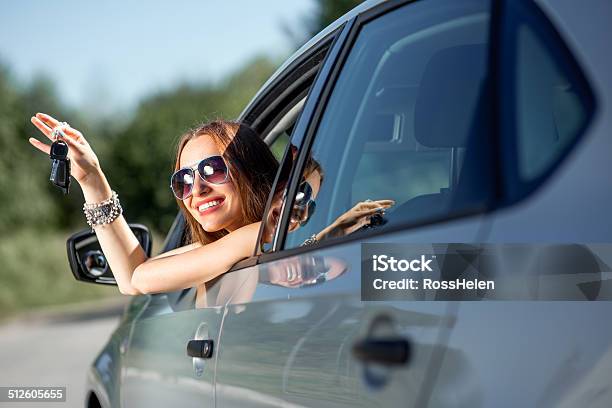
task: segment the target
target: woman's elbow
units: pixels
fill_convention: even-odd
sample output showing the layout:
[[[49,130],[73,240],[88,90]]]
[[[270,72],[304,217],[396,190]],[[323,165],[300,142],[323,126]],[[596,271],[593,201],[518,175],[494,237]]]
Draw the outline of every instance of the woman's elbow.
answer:
[[[125,295],[134,296],[143,294],[143,293],[133,286],[129,285],[128,287],[123,286],[119,286],[119,290],[121,294]]]
[[[124,295],[134,296],[144,294],[140,289],[134,285],[135,281],[134,279],[134,275],[132,275],[131,279],[129,282],[125,282],[121,284],[117,282],[120,293]]]
[[[142,271],[139,271],[139,268],[137,267],[132,275],[131,282],[131,286],[134,291],[139,292],[136,294],[149,294],[153,293],[152,289],[145,278],[144,280]]]

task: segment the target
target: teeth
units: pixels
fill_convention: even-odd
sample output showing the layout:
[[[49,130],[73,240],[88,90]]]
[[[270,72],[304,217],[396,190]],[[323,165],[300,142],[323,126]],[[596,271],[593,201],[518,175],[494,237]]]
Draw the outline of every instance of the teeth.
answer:
[[[209,208],[220,204],[220,201],[214,200],[209,202],[208,202],[199,206],[198,209],[199,211],[203,211]]]

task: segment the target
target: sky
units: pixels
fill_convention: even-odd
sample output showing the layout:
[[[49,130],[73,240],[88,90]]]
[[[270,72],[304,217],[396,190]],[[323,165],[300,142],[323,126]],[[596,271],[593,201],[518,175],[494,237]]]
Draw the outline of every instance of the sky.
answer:
[[[20,0],[0,2],[0,64],[7,66],[14,77],[22,84],[27,84],[33,77],[43,74],[55,81],[61,100],[70,106],[77,107],[81,104],[98,104],[102,110],[133,108],[142,97],[174,86],[178,83],[215,81],[230,73],[250,58],[262,53],[280,59],[289,55],[296,46],[283,29],[283,24],[298,32],[304,17],[314,11],[314,0],[265,0],[257,1],[239,0],[217,1],[204,0],[150,1],[115,0],[101,1],[63,0]]]

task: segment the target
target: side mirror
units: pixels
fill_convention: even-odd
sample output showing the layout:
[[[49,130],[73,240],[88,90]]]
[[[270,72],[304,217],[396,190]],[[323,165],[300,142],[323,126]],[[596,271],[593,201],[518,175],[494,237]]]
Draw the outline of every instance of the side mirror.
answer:
[[[67,241],[67,254],[71,270],[76,280],[92,283],[116,285],[116,282],[105,256],[101,248],[95,233],[89,229],[78,232],[69,237]],[[146,226],[139,224],[129,224],[129,226],[139,241],[146,254],[150,257],[152,248],[152,239],[150,231]]]

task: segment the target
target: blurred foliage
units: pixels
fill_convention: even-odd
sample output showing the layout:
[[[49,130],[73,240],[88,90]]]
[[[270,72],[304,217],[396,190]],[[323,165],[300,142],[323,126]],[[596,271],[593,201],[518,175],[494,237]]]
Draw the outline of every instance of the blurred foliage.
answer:
[[[234,119],[272,72],[277,64],[261,56],[251,61],[244,67],[218,84],[184,85],[164,93],[152,96],[142,101],[131,120],[119,127],[111,118],[94,123],[88,123],[79,113],[62,106],[51,81],[43,77],[36,78],[25,90],[16,87],[8,69],[0,65],[0,175],[0,198],[2,205],[0,216],[0,234],[5,235],[17,228],[58,229],[76,229],[85,227],[82,211],[83,200],[78,184],[73,181],[70,194],[65,196],[49,182],[50,160],[42,153],[30,146],[27,139],[33,137],[49,142],[30,122],[30,117],[37,112],[44,112],[68,122],[83,133],[96,152],[113,188],[120,193],[128,221],[144,223],[158,231],[166,232],[177,210],[168,182],[173,164],[175,145],[181,134],[200,123],[217,118]]]
[[[3,235],[7,231],[26,224],[32,224],[32,220],[38,220],[43,224],[49,224],[48,215],[53,218],[58,208],[49,198],[47,188],[48,180],[36,176],[48,167],[39,161],[33,159],[38,155],[31,149],[27,148],[27,138],[24,145],[23,131],[25,122],[29,121],[29,117],[24,116],[24,108],[27,102],[27,95],[22,93],[14,86],[8,68],[0,66],[0,153],[0,200],[2,207],[0,214],[0,231]],[[52,94],[46,91],[50,97],[46,100],[41,100],[41,104],[51,108],[50,98]]]
[[[70,273],[66,253],[66,240],[68,233],[53,231],[40,231],[22,228],[16,229],[11,233],[0,237],[0,257],[2,264],[0,271],[0,319],[19,310],[54,305],[64,303],[68,300],[75,302],[95,299],[105,296],[119,295],[116,287],[88,284],[76,281]]]
[[[92,118],[85,106],[80,110],[69,109],[61,103],[53,81],[41,75],[25,86],[18,84],[7,66],[0,61],[0,201],[2,206],[0,215],[0,313],[7,313],[25,307],[39,306],[118,293],[116,289],[78,283],[70,276],[65,251],[65,240],[73,232],[87,228],[82,211],[83,198],[77,183],[73,181],[70,194],[65,196],[49,182],[50,159],[27,143],[30,136],[50,143],[29,121],[36,112],[46,112],[80,130],[96,152],[112,187],[120,194],[128,222],[138,222],[149,226],[155,234],[165,235],[177,211],[177,206],[168,185],[178,137],[190,128],[214,119],[235,119],[280,62],[262,56],[253,59],[219,83],[185,84],[174,89],[144,98],[133,114],[120,113],[111,117],[104,116],[105,110],[100,107],[102,114]],[[317,0],[317,12],[304,21],[303,31],[308,38],[356,5],[359,1],[336,0],[330,1]]]
[[[363,0],[316,0],[317,5],[314,14],[306,20],[305,24],[308,31],[308,36],[309,38],[313,36],[353,8],[363,2]]]
[[[365,0],[315,0],[315,8],[312,14],[303,16],[301,26],[297,27],[293,27],[286,24],[282,26],[287,35],[292,38],[293,43],[298,47],[306,42],[315,35],[346,13],[364,1]]]
[[[121,296],[115,286],[91,284],[80,282],[74,279],[70,271],[66,251],[66,240],[72,232],[52,230],[46,230],[40,231],[33,228],[20,228],[0,237],[0,259],[2,263],[0,270],[0,322],[4,318],[22,310],[52,306],[73,302],[90,301],[104,297]],[[164,237],[153,232],[153,255],[161,251]]]

